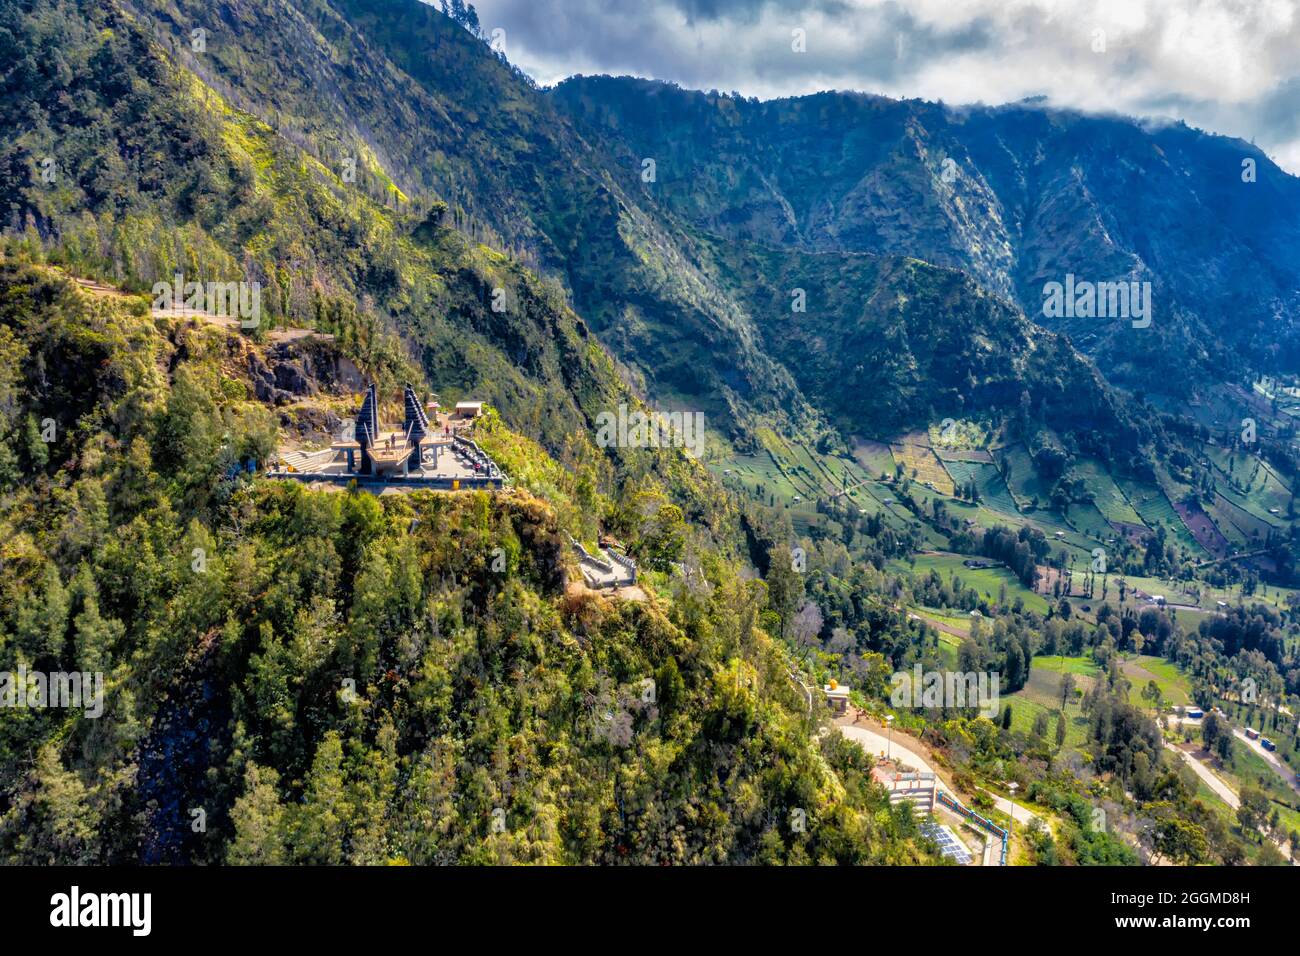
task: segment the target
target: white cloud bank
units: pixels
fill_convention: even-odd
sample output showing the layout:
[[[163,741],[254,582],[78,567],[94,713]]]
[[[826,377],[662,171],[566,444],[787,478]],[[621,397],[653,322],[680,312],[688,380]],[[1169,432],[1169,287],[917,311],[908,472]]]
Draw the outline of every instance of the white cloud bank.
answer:
[[[829,0],[481,0],[475,4],[485,34],[503,28],[508,58],[546,86],[575,73],[626,74],[673,81],[687,88],[729,90],[766,99],[838,88],[959,103],[999,104],[1041,94],[1054,104],[1088,110],[1176,118],[1213,131],[1252,139],[1291,172],[1300,172],[1300,16],[1290,0]],[[791,47],[795,28],[806,32],[806,53],[795,53]]]

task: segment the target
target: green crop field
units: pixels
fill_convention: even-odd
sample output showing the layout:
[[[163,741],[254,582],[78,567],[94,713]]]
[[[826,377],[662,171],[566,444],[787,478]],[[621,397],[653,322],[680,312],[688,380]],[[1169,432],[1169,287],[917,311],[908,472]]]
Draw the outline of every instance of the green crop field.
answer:
[[[1027,609],[1042,614],[1046,613],[1048,606],[1044,597],[1029,590],[1006,567],[975,569],[964,567],[965,556],[947,553],[916,554],[913,564],[903,561],[893,561],[890,565],[902,570],[910,570],[919,575],[927,574],[931,570],[937,571],[945,580],[955,575],[965,587],[974,589],[993,605],[997,603],[1000,590],[1005,584],[1008,602],[1020,597]]]
[[[881,515],[887,526],[900,531],[909,527],[918,530],[923,547],[944,547],[948,541],[928,525],[918,521],[897,499],[892,487],[877,480],[877,472],[863,467],[859,460],[820,452],[800,442],[766,431],[761,434],[765,449],[756,455],[736,455],[710,463],[710,469],[721,477],[724,483],[767,504],[788,509],[795,534],[806,535],[822,530],[837,538],[841,532],[839,525],[817,510],[817,502],[838,496],[847,483],[850,489],[846,499],[850,506],[867,515]],[[933,493],[914,484],[911,493],[920,500]],[[885,472],[892,475],[892,467]]]
[[[1176,706],[1190,704],[1190,680],[1172,663],[1161,658],[1146,656],[1139,656],[1123,661],[1121,670],[1131,683],[1129,699],[1135,706],[1150,707],[1141,697],[1141,693],[1153,679],[1161,691],[1165,702]]]
[[[929,435],[924,432],[915,432],[904,436],[890,445],[893,458],[904,466],[906,474],[922,485],[929,484],[937,491],[945,495],[952,495],[954,490],[950,476],[929,444]]]
[[[1090,503],[1078,503],[1070,505],[1067,517],[1075,529],[1080,533],[1096,540],[1104,541],[1115,536],[1116,532],[1096,506]]]
[[[855,438],[853,442],[853,455],[858,464],[875,478],[879,478],[882,474],[890,476],[894,474],[896,465],[888,445],[877,441]]]
[[[1072,472],[1082,478],[1093,497],[1095,505],[1107,521],[1138,525],[1145,523],[1131,504],[1124,493],[1101,464],[1090,458],[1081,461],[1072,468]]]
[[[1007,482],[1011,491],[1022,504],[1027,505],[1036,498],[1040,507],[1046,507],[1051,493],[1051,484],[1042,479],[1034,465],[1026,447],[1022,444],[1015,444],[1000,450],[999,457],[1005,461],[1008,471]]]
[[[1100,676],[1101,672],[1099,667],[1091,657],[1087,656],[1069,657],[1071,656],[1043,655],[1034,658],[1032,666],[1034,670],[1048,671],[1058,673],[1067,673],[1094,678]]]
[[[948,610],[923,607],[917,607],[912,611],[928,623],[940,625],[969,634],[972,619],[969,615]],[[940,631],[941,639],[960,643],[961,638]]]
[[[1207,512],[1225,537],[1234,545],[1244,550],[1261,547],[1266,540],[1271,526],[1267,523],[1238,507],[1221,494],[1216,494],[1213,502],[1208,505]]]
[[[1086,657],[1039,657],[1033,659],[1029,678],[1024,687],[1003,700],[1013,708],[1012,729],[1029,733],[1038,713],[1048,714],[1048,741],[1054,740],[1057,715],[1061,709],[1062,683],[1065,673],[1073,676],[1075,690],[1086,693],[1101,674],[1094,661]],[[1067,716],[1066,748],[1080,748],[1087,742],[1088,719],[1081,713],[1078,693],[1070,693],[1064,712]]]
[[[1265,462],[1253,455],[1210,446],[1206,451],[1220,481],[1219,490],[1235,502],[1265,520],[1272,518],[1283,523],[1292,496],[1290,489]],[[1277,509],[1278,515],[1272,515],[1269,509]]]
[[[1176,544],[1193,557],[1202,557],[1207,554],[1180,518],[1162,489],[1157,486],[1140,484],[1127,479],[1119,479],[1118,484],[1126,498],[1147,526],[1154,529],[1158,525],[1163,525]]]
[[[1058,708],[1046,706],[1023,695],[1023,691],[1001,698],[1000,705],[1010,706],[1012,711],[1012,730],[1027,734],[1032,732],[1033,726],[1040,713],[1046,714],[1048,719],[1047,733],[1045,739],[1054,743]],[[1081,748],[1087,743],[1088,719],[1081,715],[1077,706],[1068,707],[1066,730],[1065,748],[1077,750]]]
[[[962,488],[973,480],[980,497],[981,503],[992,510],[1005,514],[1018,515],[1019,511],[996,465],[989,463],[959,460],[948,460],[943,463],[954,483]]]
[[[1246,786],[1261,790],[1270,799],[1272,806],[1277,808],[1288,832],[1292,829],[1300,829],[1300,794],[1269,764],[1254,750],[1238,739],[1234,739],[1232,761],[1223,769],[1223,775],[1238,793]]]
[[[715,463],[714,470],[726,477],[733,477],[744,485],[746,489],[752,493],[757,490],[762,499],[767,500],[769,495],[774,496],[777,502],[788,502],[798,493],[793,485],[786,477],[769,453],[764,452],[759,455],[745,456],[737,456]]]

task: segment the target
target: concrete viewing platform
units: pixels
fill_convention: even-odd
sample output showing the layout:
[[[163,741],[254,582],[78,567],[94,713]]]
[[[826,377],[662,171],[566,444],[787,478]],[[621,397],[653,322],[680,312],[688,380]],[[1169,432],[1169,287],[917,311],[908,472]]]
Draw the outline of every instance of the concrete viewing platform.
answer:
[[[580,570],[586,585],[595,590],[615,589],[635,585],[637,580],[637,567],[635,561],[615,550],[602,548],[596,556],[592,554],[579,542],[571,537],[571,544],[578,557]]]
[[[411,467],[409,461],[405,462],[403,470],[386,471],[373,475],[360,474],[348,466],[349,443],[336,443],[318,452],[291,452],[280,455],[282,465],[267,472],[269,477],[285,478],[306,482],[321,482],[344,485],[355,480],[360,486],[420,487],[453,490],[478,488],[500,489],[504,487],[505,474],[480,450],[481,459],[474,454],[479,447],[470,440],[457,436],[444,441],[428,442],[421,448],[422,460],[419,467]],[[353,442],[350,446],[355,452],[356,446]]]
[[[410,386],[405,389],[406,420],[400,431],[379,429],[375,385],[370,385],[353,434],[345,434],[326,448],[314,451],[283,451],[278,457],[278,466],[267,472],[269,477],[345,486],[352,482],[369,489],[399,490],[421,488],[445,490],[503,489],[506,477],[499,467],[476,443],[448,425],[441,437],[436,434]]]

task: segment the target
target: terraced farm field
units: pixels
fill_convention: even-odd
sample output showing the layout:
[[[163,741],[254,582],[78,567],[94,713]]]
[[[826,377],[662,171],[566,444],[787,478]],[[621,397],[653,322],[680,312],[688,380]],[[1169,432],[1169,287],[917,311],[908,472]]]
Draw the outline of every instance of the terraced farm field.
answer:
[[[1229,543],[1209,516],[1198,505],[1194,504],[1178,504],[1174,506],[1179,517],[1202,548],[1212,556],[1218,558],[1226,556],[1229,551]]]
[[[854,438],[853,443],[853,456],[858,465],[874,477],[878,478],[882,475],[893,476],[896,464],[888,445],[881,442],[859,438]]]
[[[1262,546],[1267,539],[1269,532],[1279,527],[1252,514],[1236,504],[1222,494],[1217,494],[1210,512],[1216,524],[1228,539],[1241,548],[1253,548]]]
[[[948,462],[960,462],[993,463],[993,456],[989,451],[982,449],[958,448],[952,448],[941,445],[933,445],[934,451],[941,461]]]
[[[1068,516],[1070,523],[1082,534],[1094,539],[1103,541],[1115,535],[1115,530],[1108,522],[1100,510],[1092,503],[1076,504],[1070,506]]]
[[[1268,464],[1256,456],[1217,447],[1209,447],[1206,453],[1221,480],[1219,490],[1236,502],[1266,520],[1270,513],[1270,509],[1277,509],[1279,516],[1285,515],[1292,496],[1290,489]],[[1242,486],[1242,490],[1237,490],[1236,485]]]
[[[769,430],[760,430],[759,436],[774,463],[795,489],[795,493],[805,500],[826,494],[825,483],[819,470],[811,461],[806,453],[800,454],[803,449],[801,444],[786,439]]]
[[[904,436],[899,442],[891,443],[890,450],[895,460],[903,464],[909,477],[914,474],[915,480],[923,485],[930,483],[936,491],[946,495],[952,495],[955,489],[951,478],[929,443],[928,435],[924,432],[914,432]]]
[[[806,534],[818,527],[826,527],[827,517],[817,512],[817,502],[839,495],[848,481],[850,505],[869,515],[881,514],[888,526],[898,530],[919,525],[917,519],[897,499],[891,487],[876,480],[879,474],[863,467],[859,460],[819,452],[800,442],[767,431],[762,437],[765,449],[757,455],[737,455],[710,464],[710,469],[721,476],[725,484],[737,488],[767,504],[788,508],[795,533]],[[946,539],[927,525],[920,524],[919,529],[924,547],[946,546]],[[923,489],[913,486],[918,498]],[[837,525],[830,529],[838,536]],[[892,475],[892,466],[884,471]]]
[[[1279,514],[1274,515],[1260,505],[1257,500],[1244,496],[1234,489],[1225,484],[1218,487],[1219,494],[1235,509],[1239,509],[1267,527],[1276,530],[1284,530],[1289,527],[1289,523],[1285,516],[1285,511],[1279,509]]]
[[[1008,466],[1008,474],[1007,483],[1012,494],[1018,499],[1020,504],[1028,506],[1035,497],[1042,508],[1046,506],[1051,494],[1051,484],[1040,477],[1025,446],[1019,443],[999,450],[998,455]]]
[[[954,484],[963,487],[973,480],[980,497],[981,503],[992,510],[1012,515],[1018,514],[1019,510],[995,464],[964,460],[946,459],[944,464]]]
[[[1100,463],[1090,459],[1079,462],[1072,470],[1082,478],[1093,497],[1095,505],[1107,521],[1135,525],[1143,525],[1142,518],[1130,503],[1127,497]]]
[[[1147,527],[1154,528],[1158,525],[1163,525],[1171,537],[1192,556],[1201,556],[1208,554],[1186,526],[1163,491],[1158,486],[1144,485],[1128,479],[1120,479],[1118,483],[1126,498]]]
[[[721,472],[731,472],[726,477],[733,476],[742,483],[747,491],[755,492],[766,502],[773,495],[778,502],[787,502],[800,493],[784,474],[770,454],[766,451],[758,455],[736,456],[719,463],[714,470]]]

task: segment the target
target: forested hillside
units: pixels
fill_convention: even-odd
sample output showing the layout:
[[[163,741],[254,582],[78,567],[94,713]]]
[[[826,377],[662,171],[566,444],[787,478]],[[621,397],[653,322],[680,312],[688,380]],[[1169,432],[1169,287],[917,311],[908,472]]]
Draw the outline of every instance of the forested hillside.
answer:
[[[738,288],[759,322],[765,348],[790,368],[804,393],[820,396],[821,405],[845,434],[889,435],[951,416],[1002,416],[1015,422],[1016,433],[1029,440],[1043,424],[1078,437],[1084,448],[1131,470],[1139,467],[1140,449],[1151,440],[1152,424],[1131,417],[1097,372],[1060,337],[1034,328],[1021,314],[959,272],[937,267],[916,259],[782,249],[742,241],[718,242],[714,248],[720,272]],[[798,309],[791,290],[799,290]]]
[[[380,0],[19,0],[0,10],[0,671],[103,673],[105,713],[6,707],[0,720],[0,859],[15,863],[936,863],[939,845],[871,774],[901,769],[849,732],[885,720],[944,771],[943,785],[1002,829],[1008,792],[1031,805],[1036,823],[1006,838],[1012,863],[1273,863],[1300,820],[1296,787],[1214,727],[1184,721],[1190,703],[1267,726],[1288,769],[1300,751],[1284,717],[1300,706],[1295,437],[1298,182],[1245,144],[1195,132],[1021,106],[974,110],[837,92],[767,103],[624,78],[576,78],[544,91],[488,46],[466,5]],[[303,447],[330,448],[371,381],[387,403],[409,382],[416,409],[484,401],[471,434],[505,474],[501,491],[323,487],[266,466]],[[1066,272],[1153,282],[1158,310],[1150,328],[1044,317],[1042,283]],[[242,328],[150,302],[173,278],[258,285],[261,313]],[[997,678],[1003,695],[993,709],[894,702],[890,679],[914,669]],[[598,423],[626,409],[701,413],[701,448],[610,438]],[[576,556],[609,547],[637,566],[632,587],[589,586]],[[1188,764],[1194,735],[1236,790],[1231,810]],[[1238,202],[1241,156],[1258,160],[1257,189]],[[836,731],[824,703],[834,690],[846,703]]]
[[[914,862],[908,818],[895,816],[865,776],[864,756],[833,736],[815,745],[780,656],[760,625],[766,590],[703,554],[700,587],[663,606],[568,592],[567,533],[553,505],[526,492],[377,497],[251,479],[233,466],[268,455],[277,421],[226,364],[230,333],[199,324],[158,322],[123,300],[90,295],[52,271],[8,260],[1,265],[0,338],[4,351],[3,659],[6,669],[103,671],[106,711],[99,720],[59,710],[8,711],[2,724],[0,852],[11,863],[235,862]],[[536,445],[525,444],[535,476],[560,471]],[[787,820],[796,806],[816,824],[792,833]],[[60,440],[42,442],[38,419],[54,418]],[[551,493],[562,507],[578,483],[568,477]],[[508,461],[513,438],[503,430],[492,440]],[[504,571],[492,568],[494,548],[509,556]]]

